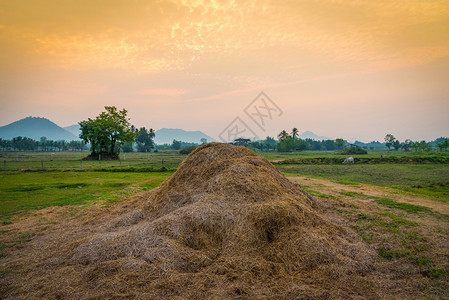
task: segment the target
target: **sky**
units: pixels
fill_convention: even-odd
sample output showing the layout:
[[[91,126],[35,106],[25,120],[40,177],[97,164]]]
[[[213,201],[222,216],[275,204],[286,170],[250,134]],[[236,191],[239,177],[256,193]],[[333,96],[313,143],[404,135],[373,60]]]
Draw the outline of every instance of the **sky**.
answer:
[[[150,128],[181,128],[185,130],[200,130],[216,139],[233,133],[260,137],[275,136],[284,129],[289,132],[295,127],[301,132],[309,130],[323,136],[365,141],[382,140],[388,132],[401,140],[429,140],[449,135],[449,1],[417,0],[398,1],[386,0],[280,0],[276,1],[168,0],[155,1],[81,0],[0,0],[0,127],[27,116],[46,117],[61,126],[68,126],[95,116],[111,105],[127,109],[132,125]]]

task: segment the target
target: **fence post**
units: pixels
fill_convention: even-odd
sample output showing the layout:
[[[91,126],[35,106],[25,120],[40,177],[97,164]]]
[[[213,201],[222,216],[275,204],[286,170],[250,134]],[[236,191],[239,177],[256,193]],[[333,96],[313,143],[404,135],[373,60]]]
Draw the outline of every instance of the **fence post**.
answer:
[[[147,161],[149,161],[150,156],[149,152],[148,154]]]
[[[80,168],[82,172],[83,169],[83,160],[81,160],[80,163]]]
[[[120,160],[120,168],[122,168],[122,160]]]
[[[124,160],[126,160],[126,154],[124,152]]]
[[[41,169],[43,172],[44,168],[44,162],[45,161],[41,160]]]
[[[101,159],[101,154],[99,154],[99,162]]]

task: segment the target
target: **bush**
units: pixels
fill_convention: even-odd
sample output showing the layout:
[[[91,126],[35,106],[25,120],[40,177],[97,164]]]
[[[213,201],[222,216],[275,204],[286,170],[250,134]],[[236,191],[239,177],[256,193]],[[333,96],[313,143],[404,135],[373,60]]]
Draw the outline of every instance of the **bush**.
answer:
[[[362,148],[357,147],[354,147],[346,149],[340,151],[340,154],[346,155],[351,154],[367,154],[368,152]]]
[[[198,147],[196,146],[191,146],[184,148],[179,151],[180,154],[189,154]]]

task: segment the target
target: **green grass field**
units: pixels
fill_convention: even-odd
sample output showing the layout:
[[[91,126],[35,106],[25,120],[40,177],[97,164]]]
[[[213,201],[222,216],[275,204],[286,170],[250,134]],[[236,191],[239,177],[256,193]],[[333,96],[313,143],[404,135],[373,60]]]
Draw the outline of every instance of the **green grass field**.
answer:
[[[151,153],[128,153],[120,155],[122,167],[120,169],[120,161],[83,161],[83,172],[81,172],[81,159],[89,153],[87,152],[21,152],[1,152],[1,160],[6,162],[6,172],[0,165],[0,215],[3,221],[18,212],[55,205],[82,204],[101,199],[116,199],[136,192],[140,190],[156,187],[164,180],[170,176],[186,156],[174,151]],[[279,170],[290,176],[307,176],[326,179],[342,183],[353,184],[363,183],[381,186],[393,187],[408,192],[422,195],[445,202],[449,202],[449,164],[435,163],[419,164],[415,163],[397,164],[390,163],[380,164],[358,163],[354,165],[326,164],[276,164]],[[258,152],[269,160],[277,160],[311,158],[342,158],[334,152],[308,151],[292,153]],[[408,152],[390,152],[371,152],[365,157],[378,157],[382,155],[417,158],[433,157],[446,158],[449,154],[434,152],[429,154]],[[164,167],[171,170],[167,172],[156,172],[162,168],[162,160],[164,160]],[[41,171],[41,160],[44,160],[44,172]],[[125,189],[132,186],[137,189]]]
[[[86,151],[80,152],[44,152],[9,151],[5,152],[0,152],[0,170],[5,171],[17,171],[22,170],[38,171],[42,169],[42,161],[45,171],[63,171],[71,170],[75,171],[84,170],[98,170],[118,168],[127,168],[131,167],[138,168],[148,168],[159,169],[163,166],[168,169],[175,169],[186,156],[180,154],[176,151],[166,151],[147,153],[124,153],[120,154],[120,160],[112,161],[103,160],[87,161],[80,161],[90,153]]]
[[[169,177],[173,172],[82,172],[4,172],[0,174],[0,222],[7,222],[13,214],[24,213],[31,209],[41,208],[50,206],[86,204],[100,200],[113,201],[119,200],[123,197],[129,196],[139,191],[151,189],[158,186],[163,181]]]
[[[373,165],[369,164],[356,164],[354,165],[277,165],[278,168],[288,176],[307,176],[325,179],[347,184],[356,184],[361,183],[396,188],[402,190],[427,196],[445,202],[449,202],[449,166],[446,164],[377,164]]]

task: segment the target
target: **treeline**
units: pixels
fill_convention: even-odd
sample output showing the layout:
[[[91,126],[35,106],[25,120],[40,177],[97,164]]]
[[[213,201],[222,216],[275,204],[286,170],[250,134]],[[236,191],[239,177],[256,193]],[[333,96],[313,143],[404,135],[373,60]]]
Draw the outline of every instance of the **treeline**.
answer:
[[[131,131],[135,133],[134,141],[130,141],[126,142],[120,147],[123,152],[133,152],[135,149],[138,152],[150,152],[155,146],[154,142],[155,132],[153,129],[146,129],[144,126],[138,129],[131,125]]]
[[[393,149],[397,151],[401,149],[407,152],[413,150],[417,152],[420,151],[430,151],[434,149],[438,149],[441,151],[446,151],[449,147],[449,139],[441,137],[435,140],[436,141],[427,142],[423,140],[421,141],[414,141],[407,139],[403,142],[401,142],[397,139],[391,134],[387,134],[384,139],[385,141],[385,145],[389,150]]]
[[[80,151],[88,149],[87,145],[82,141],[77,141],[73,140],[69,142],[62,140],[54,141],[56,140],[49,140],[45,137],[41,137],[40,142],[27,137],[18,136],[10,140],[0,139],[0,149],[4,150],[43,151]]]
[[[449,139],[442,137],[430,142],[422,141],[413,141],[408,139],[403,142],[398,141],[392,134],[387,134],[385,138],[385,143],[374,141],[367,143],[356,141],[352,144],[342,138],[338,138],[334,140],[324,140],[302,139],[298,137],[298,130],[294,127],[289,134],[285,129],[279,133],[276,139],[272,137],[268,137],[263,140],[251,141],[250,139],[242,138],[235,139],[233,144],[240,145],[263,151],[276,151],[281,152],[304,151],[341,151],[345,154],[362,154],[366,152],[365,150],[393,150],[397,151],[402,150],[406,152],[413,151],[431,151],[437,149],[441,151],[446,151],[449,147]]]

